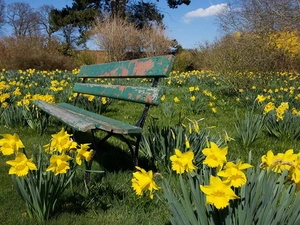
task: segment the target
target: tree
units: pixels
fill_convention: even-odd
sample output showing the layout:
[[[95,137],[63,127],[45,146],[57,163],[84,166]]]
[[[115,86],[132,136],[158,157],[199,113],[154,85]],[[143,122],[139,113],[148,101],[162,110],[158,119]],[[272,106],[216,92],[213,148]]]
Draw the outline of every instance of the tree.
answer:
[[[61,10],[55,9],[51,10],[50,15],[50,25],[54,31],[54,32],[61,31],[64,39],[66,50],[65,48],[64,52],[68,52],[75,42],[77,45],[84,44],[88,38],[88,32],[91,28],[94,22],[96,17],[99,13],[98,7],[100,7],[100,1],[94,1],[91,4],[90,1],[79,1],[77,0],[73,2],[72,7],[67,6]]]
[[[245,0],[241,1],[237,0],[229,0],[227,4],[227,8],[223,13],[219,15],[218,19],[218,23],[221,29],[227,33],[238,31],[239,32],[250,32],[258,34],[262,34],[276,31],[299,30],[300,26],[300,2],[295,0]]]
[[[78,38],[76,41],[78,45],[85,43],[89,36],[89,32],[95,24],[95,20],[97,17],[104,18],[108,15],[114,18],[128,18],[129,21],[141,28],[146,24],[153,23],[161,23],[163,16],[159,12],[155,4],[149,3],[145,3],[142,1],[135,3],[130,3],[125,0],[74,0],[71,7],[67,6],[61,10],[55,9],[50,12],[51,18],[50,23],[55,31],[62,30],[67,47],[71,47],[73,43],[70,43],[70,32],[79,34]]]
[[[223,13],[219,14],[217,21],[221,29],[225,34],[222,38],[211,45],[207,48],[211,54],[210,59],[215,62],[210,64],[215,66],[219,64],[218,70],[224,74],[229,71],[262,71],[285,70],[292,70],[296,68],[300,58],[299,36],[300,16],[300,2],[295,0],[246,0],[242,1],[234,0],[229,0],[226,8]]]
[[[183,4],[188,5],[190,4],[191,0],[167,0],[168,4],[169,7],[172,8],[177,8],[178,6]]]
[[[144,27],[152,24],[157,25],[162,25],[162,22],[164,15],[160,13],[157,9],[155,4],[151,3],[146,3],[142,1],[135,4],[128,6],[127,13],[127,17],[129,21],[130,22],[134,24],[140,29]]]
[[[38,34],[40,30],[39,25],[39,17],[38,13],[33,10],[28,3],[20,2],[16,2],[9,4],[7,7],[7,23],[13,28],[13,32],[16,37],[23,37],[28,35],[31,36],[36,35]]]
[[[76,27],[78,19],[75,11],[69,11],[68,8],[64,8],[63,10],[59,10],[55,9],[50,12],[50,25],[54,32],[61,31],[62,35],[64,39],[64,49],[63,51],[65,55],[69,55],[70,53],[69,52],[76,41],[77,37],[77,31]]]
[[[53,9],[54,11],[54,6],[50,5],[42,5],[38,10],[39,19],[38,23],[40,24],[42,30],[44,30],[48,38],[52,38],[51,37],[54,32],[54,28],[50,25],[50,14]]]
[[[103,21],[108,15],[113,18],[126,18],[131,23],[141,29],[145,26],[158,25],[162,25],[163,14],[160,13],[156,4],[150,1],[136,0],[138,1],[130,0],[73,0],[72,6],[67,6],[61,10],[55,9],[50,12],[50,23],[55,31],[62,31],[67,47],[71,47],[74,42],[70,44],[70,37],[77,33],[78,37],[76,41],[77,45],[84,44],[89,37],[89,32],[95,24],[97,18],[102,18]],[[191,0],[167,0],[168,4],[170,8],[177,8],[179,5],[184,4],[188,5]],[[160,0],[156,0],[153,2],[157,2]]]
[[[1,28],[5,22],[5,4],[4,0],[0,0],[0,30]]]

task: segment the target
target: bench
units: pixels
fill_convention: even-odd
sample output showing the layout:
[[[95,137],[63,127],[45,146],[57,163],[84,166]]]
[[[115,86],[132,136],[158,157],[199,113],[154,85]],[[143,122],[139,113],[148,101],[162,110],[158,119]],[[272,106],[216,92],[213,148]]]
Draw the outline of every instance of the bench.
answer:
[[[98,147],[109,138],[113,136],[117,136],[127,144],[132,154],[134,165],[138,165],[138,154],[139,144],[141,139],[142,131],[150,105],[159,105],[163,92],[162,88],[156,87],[160,78],[167,77],[172,68],[174,60],[174,55],[161,56],[124,61],[93,65],[86,65],[81,67],[78,77],[82,79],[82,83],[74,83],[73,92],[78,93],[73,104],[63,103],[50,104],[41,100],[37,100],[32,103],[47,115],[47,121],[49,116],[55,117],[73,130],[83,132],[91,131],[94,141],[93,145],[96,154],[96,146]],[[131,124],[111,118],[77,107],[76,103],[80,94],[86,94],[133,102],[145,105],[140,117],[135,124]],[[87,83],[88,79],[96,79],[98,78],[112,78],[116,79],[123,78],[149,78],[153,79],[151,87],[130,86],[118,85],[106,85],[98,83]],[[106,132],[106,135],[96,144],[95,139],[94,132],[99,130]],[[134,136],[134,144],[132,147],[131,137]],[[91,168],[92,159],[88,166],[87,170]]]

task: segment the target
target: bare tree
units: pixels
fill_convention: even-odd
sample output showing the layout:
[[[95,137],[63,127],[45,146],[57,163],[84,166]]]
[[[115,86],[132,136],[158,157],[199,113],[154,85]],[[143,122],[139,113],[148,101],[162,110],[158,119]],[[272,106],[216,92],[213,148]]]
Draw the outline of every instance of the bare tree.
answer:
[[[93,38],[96,44],[101,50],[105,50],[107,53],[108,61],[116,61],[125,60],[128,52],[135,52],[139,42],[139,38],[138,31],[134,25],[123,19],[117,17],[113,18],[108,16],[105,20],[99,20],[94,28],[92,32],[93,34]]]
[[[278,31],[288,31],[298,29],[299,31],[300,25],[300,4],[298,0],[245,0],[241,1],[237,0],[228,0],[226,9],[223,13],[219,14],[217,22],[222,30],[228,33],[235,31],[244,32],[253,32],[257,34]]]
[[[140,43],[142,43],[142,47],[144,52],[147,56],[157,56],[165,54],[169,54],[171,46],[173,45],[173,41],[169,39],[169,38],[166,33],[164,25],[154,25],[152,26],[145,26],[140,32]]]
[[[0,0],[0,30],[1,28],[5,22],[5,4],[4,0]]]
[[[32,9],[28,3],[20,2],[16,2],[9,4],[7,7],[7,22],[13,29],[13,34],[17,37],[31,36],[36,35],[38,34],[40,30],[39,23],[39,14]]]
[[[55,31],[51,25],[50,24],[50,13],[54,8],[54,6],[50,5],[42,5],[38,10],[39,19],[39,23],[41,27],[42,30],[44,30],[48,38],[51,38],[52,35]]]

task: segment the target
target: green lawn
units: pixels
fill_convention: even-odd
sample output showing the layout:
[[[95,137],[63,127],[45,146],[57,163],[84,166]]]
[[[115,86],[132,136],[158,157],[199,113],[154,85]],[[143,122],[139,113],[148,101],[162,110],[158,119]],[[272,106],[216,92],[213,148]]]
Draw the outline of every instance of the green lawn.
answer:
[[[264,74],[266,76],[256,75],[223,76],[210,73],[199,72],[195,74],[191,73],[173,74],[170,79],[166,79],[160,83],[166,92],[164,101],[157,107],[151,107],[145,127],[144,137],[151,137],[151,125],[154,120],[158,128],[170,132],[170,128],[179,127],[185,127],[187,136],[189,137],[189,126],[193,129],[193,122],[197,121],[201,131],[205,131],[206,139],[200,140],[204,145],[206,140],[217,140],[223,146],[228,146],[227,160],[235,161],[238,157],[246,162],[250,151],[252,155],[252,164],[257,166],[261,161],[261,156],[272,150],[276,153],[292,149],[298,154],[300,143],[299,138],[292,137],[283,132],[277,137],[268,132],[265,119],[262,129],[256,130],[249,130],[255,122],[248,117],[245,119],[245,112],[252,112],[256,115],[263,116],[263,110],[266,103],[272,100],[278,108],[281,102],[289,102],[290,109],[294,108],[300,111],[299,92],[299,78],[289,79],[295,75]],[[93,166],[94,170],[105,170],[104,174],[92,173],[92,178],[89,184],[89,193],[85,189],[82,170],[78,170],[72,183],[58,203],[56,213],[46,224],[123,224],[170,224],[169,219],[170,212],[166,204],[158,198],[151,200],[147,194],[141,197],[137,196],[131,186],[132,172],[131,155],[126,145],[117,139],[111,138],[101,149]],[[22,112],[8,107],[0,110],[1,119],[0,134],[17,133],[28,151],[32,150],[34,146],[42,146],[50,142],[51,135],[56,133],[64,126],[55,120],[51,120],[44,135],[40,136],[37,126],[30,127],[22,117]],[[2,184],[0,188],[0,198],[1,202],[0,211],[1,224],[35,224],[34,220],[30,219],[26,213],[26,206],[13,187],[11,178],[8,174],[9,166],[5,163],[9,158],[0,154],[0,173]],[[113,101],[102,114],[127,122],[134,123],[141,113],[142,107],[138,108],[136,104]],[[70,88],[66,88],[62,91],[53,91],[21,86],[22,95],[10,99],[10,104],[14,105],[23,98],[28,91],[33,95],[37,89],[40,94],[51,94],[55,96],[55,101],[67,101],[71,95]],[[140,167],[162,173],[166,177],[168,173],[167,170],[162,170],[163,166],[159,165],[160,162],[150,157],[142,147],[140,155]],[[65,79],[69,76],[71,81],[67,87],[71,87],[75,79],[72,74],[66,73],[63,77],[60,72],[40,80],[40,73],[30,78],[43,83],[42,86],[49,86],[51,80]],[[243,132],[251,136],[254,132],[258,133],[253,143],[245,144],[240,140]],[[83,143],[91,142],[90,134],[76,134],[77,140]],[[18,74],[13,74],[9,71],[2,79],[8,83],[18,79]],[[256,99],[258,95],[264,95],[267,99],[259,104]],[[10,89],[0,89],[3,93],[13,91],[16,86],[11,85]],[[241,124],[246,123],[245,127],[239,124],[240,132],[236,128],[238,114]],[[93,102],[86,101],[82,104],[94,105]],[[31,121],[37,124],[37,119],[31,116]],[[300,119],[297,117],[292,123],[298,124]],[[179,102],[174,102],[174,97],[178,97]],[[225,141],[228,136],[232,139],[228,142]],[[189,89],[199,87],[199,91]],[[193,149],[199,153],[203,149]],[[196,100],[192,101],[191,96],[195,96]],[[281,123],[290,124],[289,120]],[[285,127],[279,129],[293,129]],[[197,139],[192,146],[196,146]],[[6,79],[9,74],[10,80]]]

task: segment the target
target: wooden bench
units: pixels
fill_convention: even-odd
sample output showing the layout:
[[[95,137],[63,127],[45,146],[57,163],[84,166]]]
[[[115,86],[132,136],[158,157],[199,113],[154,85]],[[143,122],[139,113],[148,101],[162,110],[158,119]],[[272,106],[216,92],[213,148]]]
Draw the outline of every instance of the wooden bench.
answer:
[[[144,125],[150,105],[159,105],[163,93],[163,89],[156,86],[160,78],[167,77],[172,68],[174,60],[174,55],[167,55],[163,56],[153,57],[95,65],[88,65],[82,66],[78,77],[83,79],[82,83],[75,83],[72,91],[78,93],[73,104],[63,103],[52,104],[39,100],[34,101],[34,105],[47,114],[45,115],[54,117],[62,122],[74,130],[84,132],[91,131],[95,141],[94,131],[100,130],[108,133],[97,144],[98,148],[105,141],[112,136],[119,136],[128,146],[132,154],[134,166],[138,164],[138,151],[142,133],[142,129]],[[76,103],[80,94],[87,94],[140,103],[145,105],[140,117],[135,124],[131,124],[91,112],[76,106]],[[88,78],[92,79],[103,78],[149,78],[153,79],[152,86],[147,87],[116,85],[107,85],[95,83],[86,83]],[[133,136],[135,144],[132,146],[129,136]],[[96,150],[96,143],[94,143],[94,150]],[[92,166],[90,162],[89,168]]]

